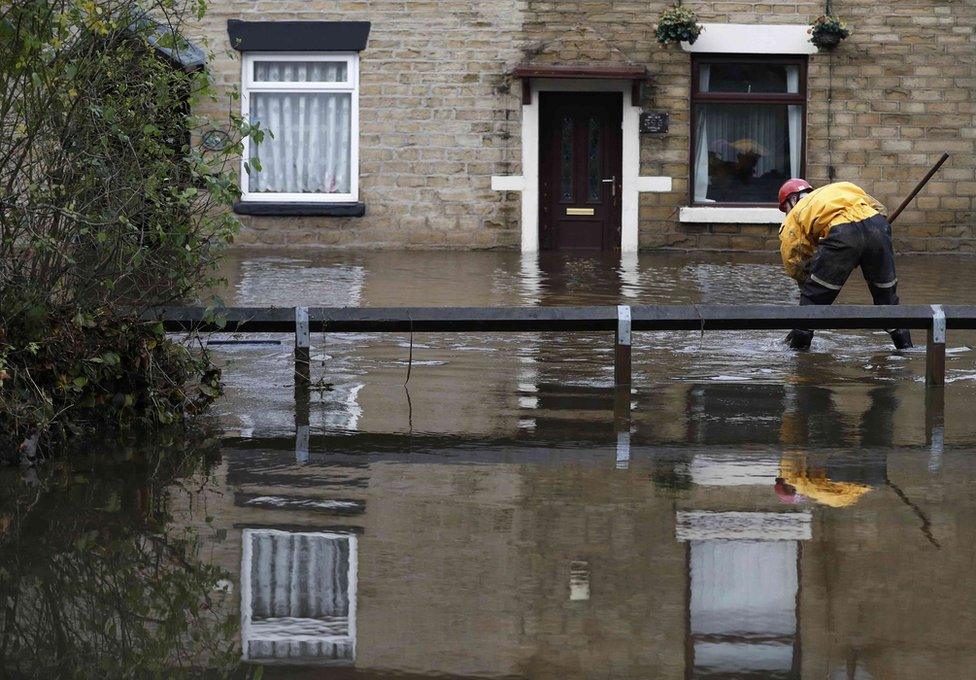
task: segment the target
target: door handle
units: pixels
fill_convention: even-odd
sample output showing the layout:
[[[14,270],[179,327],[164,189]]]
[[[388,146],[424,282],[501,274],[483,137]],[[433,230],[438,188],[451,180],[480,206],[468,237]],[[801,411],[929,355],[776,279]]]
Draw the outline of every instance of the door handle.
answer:
[[[610,177],[612,178],[606,179],[601,179],[602,183],[611,183],[611,194],[612,198],[615,197],[616,180],[615,176]]]

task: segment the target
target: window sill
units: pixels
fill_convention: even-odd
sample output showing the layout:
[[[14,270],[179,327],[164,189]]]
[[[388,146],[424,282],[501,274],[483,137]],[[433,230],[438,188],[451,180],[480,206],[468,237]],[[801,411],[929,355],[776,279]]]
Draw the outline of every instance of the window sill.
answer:
[[[750,207],[724,207],[686,206],[679,209],[679,222],[684,223],[734,223],[757,224],[781,224],[785,215],[776,208]]]
[[[299,203],[242,201],[234,203],[233,210],[236,214],[263,216],[321,216],[344,217],[362,217],[366,211],[365,203],[360,202],[338,203],[315,203],[311,202]]]

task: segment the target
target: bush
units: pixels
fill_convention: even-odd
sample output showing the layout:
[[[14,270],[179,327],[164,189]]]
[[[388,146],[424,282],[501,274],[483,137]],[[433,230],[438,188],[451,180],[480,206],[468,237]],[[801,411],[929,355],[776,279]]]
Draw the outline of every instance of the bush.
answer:
[[[14,446],[49,449],[63,436],[102,423],[141,421],[152,425],[179,419],[216,394],[216,374],[205,355],[196,355],[166,339],[158,329],[135,321],[137,310],[184,299],[210,280],[222,247],[231,240],[238,223],[227,208],[240,194],[229,168],[248,129],[239,119],[231,122],[232,145],[206,156],[191,140],[208,122],[190,115],[192,101],[214,95],[206,70],[185,70],[170,57],[190,51],[179,32],[185,21],[202,16],[204,4],[187,0],[150,0],[141,7],[123,0],[23,0],[0,7],[0,251],[0,447],[0,457]],[[190,381],[200,382],[192,393],[183,387]]]

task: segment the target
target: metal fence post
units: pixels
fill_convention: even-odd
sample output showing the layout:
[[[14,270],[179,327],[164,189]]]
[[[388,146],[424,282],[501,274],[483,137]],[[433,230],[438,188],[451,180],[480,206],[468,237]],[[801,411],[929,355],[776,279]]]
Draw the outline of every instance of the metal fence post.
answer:
[[[295,307],[295,330],[294,373],[296,382],[310,383],[310,340],[308,307]]]
[[[632,349],[631,330],[631,307],[626,305],[617,306],[618,314],[618,322],[615,337],[614,378],[615,386],[629,388],[632,383],[632,364],[631,353]]]
[[[932,387],[944,387],[945,381],[946,319],[944,311],[941,305],[932,305],[933,314],[932,323],[927,332],[926,359],[926,385]]]

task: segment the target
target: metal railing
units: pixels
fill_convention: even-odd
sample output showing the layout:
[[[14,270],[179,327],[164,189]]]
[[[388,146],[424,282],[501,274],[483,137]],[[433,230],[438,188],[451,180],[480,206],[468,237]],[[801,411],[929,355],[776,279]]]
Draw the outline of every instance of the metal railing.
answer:
[[[255,307],[233,307],[214,310],[198,307],[167,307],[148,310],[142,315],[148,320],[160,320],[168,332],[272,332],[295,334],[295,377],[300,383],[309,381],[310,333],[387,332],[447,333],[512,332],[614,332],[615,385],[628,388],[632,380],[632,333],[642,331],[693,331],[821,329],[887,329],[902,328],[927,330],[926,359],[926,385],[939,388],[945,385],[945,337],[948,329],[976,329],[976,305],[822,306],[764,305],[678,305],[620,306],[536,307],[399,307],[395,308]]]

